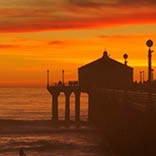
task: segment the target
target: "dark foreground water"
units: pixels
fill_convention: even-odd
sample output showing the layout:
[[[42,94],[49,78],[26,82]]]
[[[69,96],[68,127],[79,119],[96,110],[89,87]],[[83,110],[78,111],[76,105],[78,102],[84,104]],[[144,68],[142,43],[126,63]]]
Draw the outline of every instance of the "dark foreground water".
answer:
[[[78,128],[75,127],[75,125],[67,127],[62,124],[63,125],[56,126],[56,124],[50,124],[51,121],[44,121],[36,122],[37,121],[30,122],[26,122],[26,123],[23,121],[19,123],[19,121],[4,121],[0,121],[1,128],[0,133],[0,155],[4,156],[17,156],[18,152],[21,147],[24,148],[28,156],[102,156],[101,150],[99,147],[100,140],[97,138],[95,130],[87,127],[86,126],[82,126]]]
[[[77,128],[76,125],[72,124],[68,127],[62,123],[58,125],[47,120],[51,120],[51,97],[45,89],[39,88],[4,88],[0,90],[0,152],[0,156],[17,156],[20,148],[23,147],[28,156],[105,156],[101,153],[101,149],[99,148],[100,138],[96,135],[97,133],[95,129],[89,128],[84,124]],[[86,95],[82,95],[81,100],[81,120],[87,120],[87,107],[88,109],[87,100],[88,100]],[[59,99],[59,104],[60,119],[64,119],[64,97],[62,94]],[[74,117],[74,96],[71,96],[71,112],[72,120]],[[10,121],[12,120],[18,120],[16,121]],[[37,119],[39,121],[33,121]]]

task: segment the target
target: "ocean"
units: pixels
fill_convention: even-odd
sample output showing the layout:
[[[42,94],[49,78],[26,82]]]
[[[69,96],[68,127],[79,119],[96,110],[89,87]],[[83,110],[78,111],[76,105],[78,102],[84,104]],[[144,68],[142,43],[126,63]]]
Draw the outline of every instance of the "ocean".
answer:
[[[73,124],[67,126],[62,123],[59,125],[51,123],[51,105],[52,101],[51,96],[45,88],[1,88],[0,91],[0,148],[0,156],[17,156],[20,148],[24,148],[25,153],[29,156],[101,156],[105,155],[101,152],[99,145],[101,140],[96,134],[96,130],[85,125],[81,125],[80,124],[78,128],[77,125]],[[88,114],[88,96],[85,94],[81,94],[81,113],[81,121],[86,121]],[[59,119],[62,120],[64,119],[65,98],[62,93],[59,97]],[[74,94],[72,94],[70,99],[71,107],[71,120],[74,120],[74,105],[75,101]]]
[[[1,88],[0,91],[0,119],[4,119],[25,120],[51,120],[52,100],[52,98],[48,91],[44,88]],[[82,94],[81,97],[81,113],[80,111],[81,116],[81,120],[87,120],[87,116],[88,112],[87,113],[88,105],[88,99],[87,94]],[[60,94],[59,99],[58,97],[59,105],[59,119],[62,120],[64,119],[65,103],[65,99],[64,94]],[[74,107],[75,99],[74,94],[71,94],[70,100],[71,108],[71,120],[74,120],[74,111],[75,105]]]

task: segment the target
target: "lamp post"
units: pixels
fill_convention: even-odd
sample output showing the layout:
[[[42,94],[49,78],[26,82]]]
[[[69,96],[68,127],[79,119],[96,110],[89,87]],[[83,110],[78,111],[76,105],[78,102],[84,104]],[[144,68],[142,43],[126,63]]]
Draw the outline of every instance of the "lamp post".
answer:
[[[123,56],[123,57],[125,60],[124,64],[127,65],[128,61],[127,62],[128,56],[129,55],[125,53]]]
[[[145,76],[144,71],[142,71],[143,77],[143,84],[145,81],[145,79],[144,76],[145,78],[144,74]]]
[[[142,82],[142,73],[144,72],[140,71],[140,85]]]
[[[153,41],[152,40],[148,40],[146,43],[146,44],[149,48],[148,53],[148,81],[151,82],[152,80],[152,54],[153,50],[151,50],[151,48],[153,45]]]
[[[49,87],[49,68],[47,71],[47,87]]]
[[[152,69],[152,78],[151,78],[153,82],[154,78],[154,69]]]
[[[153,50],[151,50],[151,48],[153,45],[153,41],[152,40],[148,40],[146,43],[146,44],[149,48],[148,53],[148,79],[149,85],[148,100],[149,98],[148,102],[149,100],[147,107],[147,112],[151,114],[152,110],[153,112],[153,108],[152,93],[152,88],[151,84],[152,80],[152,54]]]
[[[62,82],[64,86],[64,70],[62,70]]]
[[[144,71],[140,71],[140,83],[144,83],[145,82],[144,77]]]

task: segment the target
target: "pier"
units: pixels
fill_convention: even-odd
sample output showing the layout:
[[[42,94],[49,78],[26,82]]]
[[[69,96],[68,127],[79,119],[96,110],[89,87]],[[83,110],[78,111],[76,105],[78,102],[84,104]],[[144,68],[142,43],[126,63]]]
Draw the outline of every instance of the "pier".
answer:
[[[58,110],[58,104],[59,106],[58,99],[60,93],[64,93],[65,97],[65,118],[64,116],[65,121],[70,121],[70,97],[73,92],[75,95],[75,120],[76,122],[80,121],[80,105],[81,105],[80,101],[81,93],[87,93],[88,95],[88,121],[92,122],[92,121],[96,120],[98,115],[100,116],[100,111],[102,115],[102,113],[100,109],[105,110],[107,110],[109,106],[113,105],[112,111],[119,111],[119,109],[125,110],[126,113],[127,109],[136,111],[144,114],[154,112],[156,111],[156,94],[149,94],[148,92],[132,91],[121,90],[109,89],[105,89],[101,88],[93,89],[85,88],[78,85],[77,86],[63,85],[55,85],[51,86],[47,86],[47,88],[50,93],[52,97],[52,120],[58,121],[58,115],[59,117]]]
[[[60,93],[64,93],[65,97],[65,118],[64,116],[65,121],[70,121],[70,97],[73,92],[75,96],[75,120],[76,122],[80,121],[80,105],[81,105],[80,101],[81,93],[87,93],[88,95],[88,121],[91,121],[92,119],[92,114],[93,110],[91,109],[92,107],[92,96],[90,90],[87,88],[83,88],[78,85],[60,85],[56,84],[51,86],[47,85],[47,89],[51,95],[52,97],[52,120],[53,120],[57,121],[58,119],[59,114],[58,113],[58,107],[59,103],[58,102],[58,98],[60,94]]]
[[[153,43],[151,40],[147,40],[147,45],[149,48],[148,54],[149,58],[148,62],[149,62],[148,74],[147,89],[143,90],[138,90],[133,80],[133,68],[127,65],[128,54],[127,56],[126,52],[123,56],[124,60],[124,64],[117,61],[109,57],[108,52],[104,51],[102,57],[98,59],[79,68],[78,69],[78,81],[70,81],[66,84],[64,78],[64,70],[62,70],[62,80],[57,83],[50,85],[49,80],[49,69],[47,72],[47,89],[52,97],[52,120],[57,121],[59,116],[58,107],[59,103],[58,102],[58,98],[61,93],[64,93],[65,97],[65,118],[64,116],[65,121],[70,121],[70,97],[73,92],[75,95],[75,120],[76,122],[80,121],[80,110],[81,106],[80,99],[82,93],[88,94],[88,121],[95,122],[99,120],[103,117],[103,112],[109,112],[108,117],[110,120],[113,111],[115,111],[113,115],[120,112],[127,112],[131,109],[131,112],[141,112],[144,114],[151,114],[151,112],[155,112],[156,108],[156,94],[153,93],[151,84],[152,82],[151,76],[152,72],[152,66],[151,62],[152,54],[153,50],[151,50]]]

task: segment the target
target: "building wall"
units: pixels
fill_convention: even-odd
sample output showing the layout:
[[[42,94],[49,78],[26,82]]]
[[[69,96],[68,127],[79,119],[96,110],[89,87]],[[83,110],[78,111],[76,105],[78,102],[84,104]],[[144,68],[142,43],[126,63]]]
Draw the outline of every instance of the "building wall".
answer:
[[[81,86],[94,87],[105,88],[120,89],[124,88],[128,88],[132,85],[133,81],[133,69],[125,67],[120,65],[106,64],[100,64],[100,63],[98,64],[89,66],[84,68],[80,68],[78,72],[79,72],[79,82]]]

